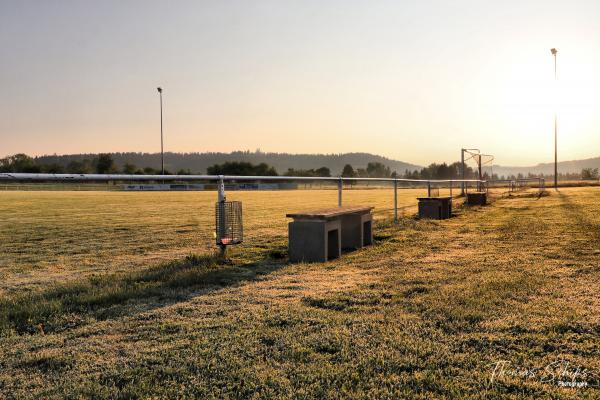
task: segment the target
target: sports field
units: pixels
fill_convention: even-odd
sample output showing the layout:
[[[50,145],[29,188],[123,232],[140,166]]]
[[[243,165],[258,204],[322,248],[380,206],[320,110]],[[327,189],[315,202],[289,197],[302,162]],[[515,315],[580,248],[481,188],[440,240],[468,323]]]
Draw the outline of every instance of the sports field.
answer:
[[[244,201],[246,244],[233,249],[231,260],[223,265],[208,255],[212,249],[214,193],[0,192],[0,264],[2,292],[0,302],[0,397],[15,398],[373,398],[507,398],[599,398],[600,389],[600,188],[565,188],[541,197],[533,190],[502,198],[485,207],[456,207],[456,217],[443,221],[415,220],[415,198],[424,191],[400,191],[399,205],[408,207],[397,225],[391,222],[392,190],[344,191],[344,204],[370,204],[381,210],[375,228],[375,245],[322,264],[287,264],[285,212],[337,204],[337,191],[231,192],[230,199]]]
[[[168,261],[190,254],[201,254],[215,251],[214,229],[216,192],[169,192],[13,191],[0,192],[0,215],[3,221],[0,231],[0,292],[20,290],[94,273],[126,271],[130,272],[161,262]],[[287,236],[287,212],[337,206],[337,190],[296,190],[292,191],[232,191],[227,193],[229,200],[239,200],[243,202],[246,243],[234,250],[232,254],[241,253],[246,260],[256,246],[280,248]],[[391,217],[393,204],[393,189],[366,189],[362,190],[344,190],[343,204],[374,205],[376,218]],[[426,194],[426,189],[399,190],[398,202],[401,213],[415,213],[417,198]]]

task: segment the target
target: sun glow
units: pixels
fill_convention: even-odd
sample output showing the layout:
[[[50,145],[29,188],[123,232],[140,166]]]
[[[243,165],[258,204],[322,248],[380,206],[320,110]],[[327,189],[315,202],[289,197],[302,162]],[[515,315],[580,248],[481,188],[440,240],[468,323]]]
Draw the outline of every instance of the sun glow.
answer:
[[[547,58],[543,58],[536,54],[511,61],[505,70],[500,75],[488,94],[491,100],[488,111],[496,115],[497,129],[516,140],[513,146],[529,146],[533,148],[542,148],[550,154],[553,150],[554,116],[557,115],[558,125],[559,159],[562,152],[569,154],[570,158],[579,156],[584,157],[589,154],[589,143],[597,141],[592,132],[598,128],[597,112],[600,106],[598,91],[600,87],[599,77],[587,66],[591,64],[586,58],[577,59],[580,53],[561,52],[558,48],[558,80],[554,80],[554,61],[551,53],[547,50]]]

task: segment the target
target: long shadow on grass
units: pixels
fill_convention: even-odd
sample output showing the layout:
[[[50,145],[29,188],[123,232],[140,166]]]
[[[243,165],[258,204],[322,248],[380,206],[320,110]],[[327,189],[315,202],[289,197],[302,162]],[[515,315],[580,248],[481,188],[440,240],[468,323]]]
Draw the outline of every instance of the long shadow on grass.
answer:
[[[146,310],[163,306],[191,298],[200,290],[206,293],[252,280],[281,268],[286,264],[270,258],[267,253],[262,261],[242,266],[219,263],[216,257],[211,255],[193,255],[141,271],[124,274],[106,274],[60,284],[47,289],[0,299],[0,336],[12,332],[20,333],[51,332],[59,331],[73,326],[73,319],[80,321],[90,318],[100,320],[115,318],[131,312],[131,304],[142,305],[141,309]]]
[[[564,209],[569,213],[569,221],[573,222],[580,227],[582,231],[588,233],[594,240],[600,240],[600,224],[591,221],[589,216],[584,210],[584,206],[574,203],[568,196],[563,193],[558,193]]]

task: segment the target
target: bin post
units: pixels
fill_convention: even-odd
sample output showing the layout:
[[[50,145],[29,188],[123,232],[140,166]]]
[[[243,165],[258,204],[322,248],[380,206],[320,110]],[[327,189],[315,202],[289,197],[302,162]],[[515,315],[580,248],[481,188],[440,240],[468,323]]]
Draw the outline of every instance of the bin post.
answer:
[[[218,192],[218,199],[217,197],[218,202],[224,202],[226,198],[225,193],[224,184],[224,180],[222,175],[219,175],[219,180],[217,188]]]
[[[218,201],[219,213],[221,217],[218,222],[219,224],[217,233],[219,242],[224,231],[226,227],[225,214],[225,203],[226,199],[224,185],[224,180],[222,175],[219,175],[219,181],[217,186],[218,194]],[[219,245],[220,249],[220,258],[224,259],[226,254],[226,246],[222,243]]]

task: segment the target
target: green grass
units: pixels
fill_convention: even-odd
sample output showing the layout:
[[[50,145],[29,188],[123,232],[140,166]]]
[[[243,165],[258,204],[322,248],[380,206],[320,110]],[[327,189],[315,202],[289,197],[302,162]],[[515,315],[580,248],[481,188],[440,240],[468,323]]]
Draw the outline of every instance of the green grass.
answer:
[[[5,292],[0,302],[0,398],[409,398],[422,399],[439,398],[597,398],[600,394],[600,278],[598,241],[600,229],[600,190],[594,188],[568,189],[540,198],[523,192],[481,208],[457,208],[457,216],[447,221],[419,221],[412,217],[410,208],[397,225],[380,213],[375,229],[375,245],[322,264],[287,264],[286,259],[285,218],[261,219],[250,216],[279,215],[296,206],[310,207],[337,194],[329,190],[311,198],[278,200],[267,193],[250,193],[243,198],[250,231],[244,246],[234,249],[229,263],[219,263],[206,248],[181,245],[187,241],[174,233],[189,217],[183,210],[199,200],[199,194],[143,198],[103,192],[91,198],[62,193],[30,199],[25,195],[11,200],[41,206],[19,209],[19,218],[7,215],[12,234],[4,233],[3,249],[19,247],[22,232],[39,232],[28,225],[35,220],[50,224],[72,242],[64,246],[70,253],[61,260],[69,273],[54,270],[56,248],[35,254],[4,253]],[[133,198],[140,207],[120,211],[119,228],[137,213],[138,234],[118,247],[121,236],[104,232],[109,223],[91,213],[114,209]],[[560,367],[587,369],[586,376],[577,378],[588,383],[588,388],[562,388],[557,385]],[[390,192],[352,193],[362,203],[388,204]],[[142,252],[135,238],[165,245],[159,257]],[[159,216],[156,200],[171,204],[168,219]],[[97,240],[102,258],[95,262],[88,247]],[[491,378],[497,363],[509,365],[508,373]],[[86,218],[88,222],[73,237],[67,233]],[[36,263],[31,269],[20,264],[26,255]],[[76,263],[86,256],[91,267],[82,269]],[[539,376],[552,370],[556,376],[552,382]],[[529,379],[511,371],[536,371]],[[160,240],[150,233],[156,230],[169,237]],[[3,202],[3,209],[19,207]],[[403,199],[408,206],[414,193]]]
[[[182,258],[189,254],[201,254],[214,251],[214,192],[51,192],[0,192],[0,293],[27,290],[102,272],[131,272],[156,264]],[[295,191],[228,192],[228,199],[243,201],[246,243],[237,248],[244,260],[258,247],[273,248],[273,243],[285,241],[288,219],[284,216],[289,212],[310,208],[335,206],[337,202],[337,190],[301,190]],[[390,217],[393,204],[393,193],[391,189],[373,189],[369,190],[345,190],[344,204],[367,204],[376,206],[376,218]],[[409,189],[399,191],[400,213],[414,213],[417,196],[424,195],[426,189]]]

